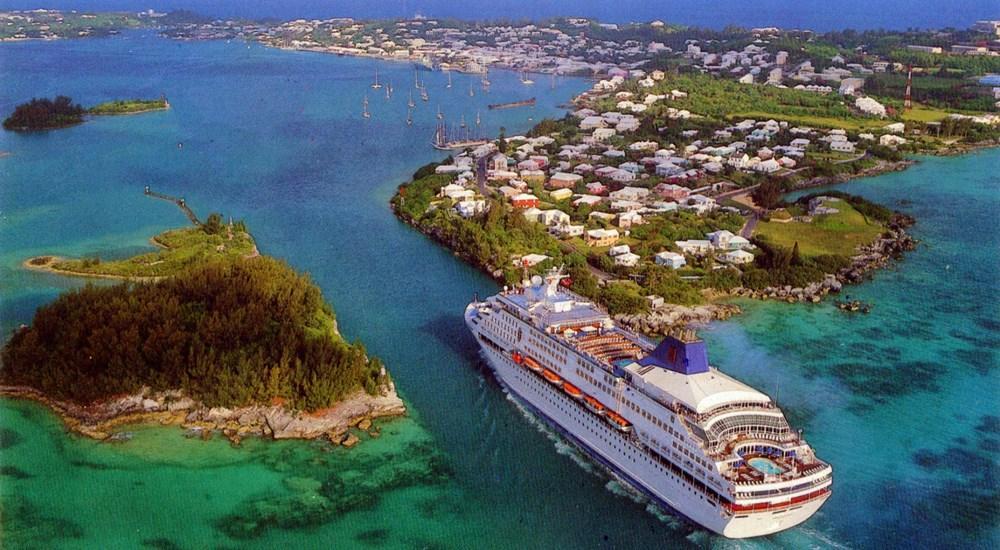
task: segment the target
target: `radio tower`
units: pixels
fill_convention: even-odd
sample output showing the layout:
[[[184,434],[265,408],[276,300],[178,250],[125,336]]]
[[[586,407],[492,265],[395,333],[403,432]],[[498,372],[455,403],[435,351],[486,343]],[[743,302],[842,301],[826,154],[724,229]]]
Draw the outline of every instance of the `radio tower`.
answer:
[[[911,96],[912,84],[912,65],[908,65],[908,71],[907,80],[904,97],[904,110],[910,110],[912,107],[912,100]]]

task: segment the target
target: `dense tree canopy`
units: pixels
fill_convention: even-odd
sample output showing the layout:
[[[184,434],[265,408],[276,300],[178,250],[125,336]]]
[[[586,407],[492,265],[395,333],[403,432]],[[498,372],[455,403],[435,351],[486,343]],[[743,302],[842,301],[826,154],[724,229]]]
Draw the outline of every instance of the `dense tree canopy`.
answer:
[[[58,96],[53,100],[45,98],[39,99],[35,98],[28,102],[17,106],[14,111],[3,123],[4,128],[10,130],[32,130],[57,128],[79,123],[83,121],[84,109],[78,104],[74,104],[70,98],[65,96]]]
[[[6,384],[31,386],[55,398],[84,403],[149,387],[155,391],[179,388],[209,406],[243,406],[281,398],[294,408],[310,410],[329,406],[350,392],[362,387],[373,394],[386,376],[378,359],[369,360],[362,346],[345,343],[336,332],[333,314],[315,285],[278,260],[262,257],[247,260],[233,259],[210,262],[160,282],[85,287],[67,293],[38,310],[31,326],[15,333],[3,350],[0,380]]]

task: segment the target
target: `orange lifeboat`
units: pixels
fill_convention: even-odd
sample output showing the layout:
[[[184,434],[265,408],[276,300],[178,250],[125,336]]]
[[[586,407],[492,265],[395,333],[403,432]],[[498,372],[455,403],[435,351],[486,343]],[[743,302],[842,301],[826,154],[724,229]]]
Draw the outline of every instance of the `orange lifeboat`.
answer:
[[[564,382],[563,387],[564,391],[571,397],[575,399],[579,400],[583,399],[583,394],[581,390],[575,386],[567,382]]]
[[[543,378],[550,383],[556,385],[562,385],[562,379],[556,374],[548,369],[544,369],[542,373]]]
[[[585,406],[592,412],[602,417],[607,411],[606,407],[602,404],[596,399],[590,396],[584,396],[584,402]]]
[[[512,353],[512,359],[514,363],[519,365],[523,363],[524,359],[524,358],[520,353],[516,351]]]
[[[542,373],[543,369],[539,363],[529,357],[524,357],[523,360],[524,364],[531,370],[538,373]]]
[[[607,411],[607,417],[608,421],[612,423],[619,431],[627,433],[632,431],[632,426],[630,422],[620,415],[612,411]]]

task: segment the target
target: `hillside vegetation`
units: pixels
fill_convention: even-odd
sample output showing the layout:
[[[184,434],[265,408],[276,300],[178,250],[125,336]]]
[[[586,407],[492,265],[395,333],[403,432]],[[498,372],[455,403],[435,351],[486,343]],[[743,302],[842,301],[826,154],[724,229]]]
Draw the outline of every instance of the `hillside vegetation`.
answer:
[[[374,394],[386,376],[380,360],[368,358],[362,345],[345,343],[336,332],[333,313],[314,284],[278,260],[262,257],[246,260],[230,259],[193,267],[161,282],[93,286],[71,291],[38,310],[31,326],[16,332],[2,351],[0,379],[4,384],[31,386],[54,398],[84,404],[149,387],[154,391],[179,389],[208,406],[232,407],[271,403],[276,397],[295,409],[312,410],[327,407],[360,387]]]

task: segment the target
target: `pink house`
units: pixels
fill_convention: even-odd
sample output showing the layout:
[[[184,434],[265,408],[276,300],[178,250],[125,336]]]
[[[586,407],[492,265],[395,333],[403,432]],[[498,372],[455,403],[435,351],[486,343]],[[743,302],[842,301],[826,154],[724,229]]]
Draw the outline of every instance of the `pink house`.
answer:
[[[689,189],[675,184],[661,183],[652,190],[665,199],[677,201],[687,198],[690,193]]]

